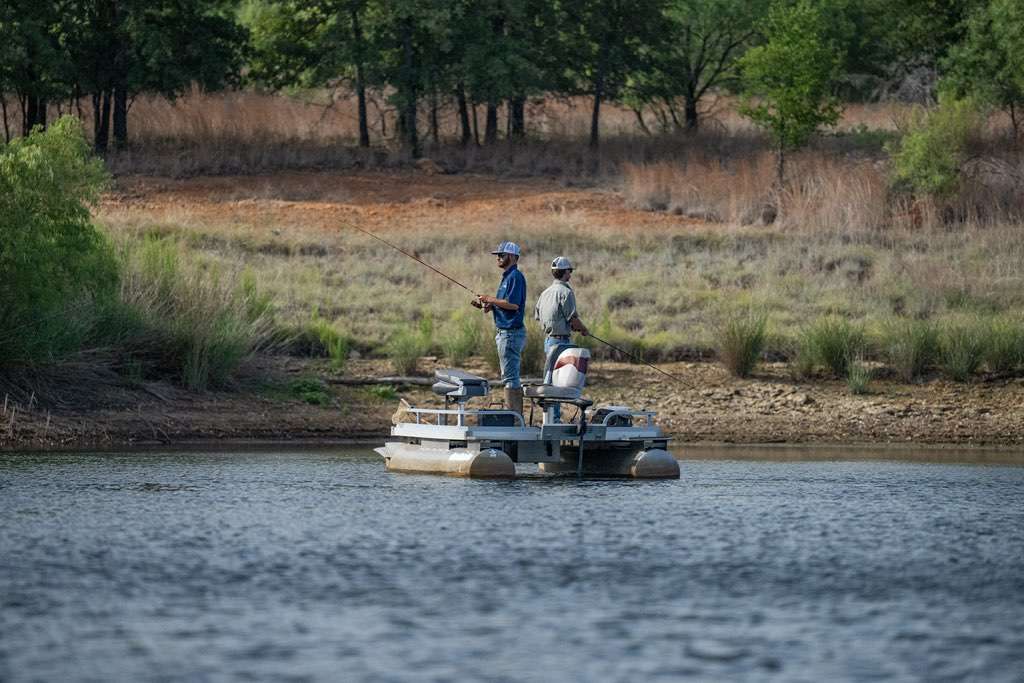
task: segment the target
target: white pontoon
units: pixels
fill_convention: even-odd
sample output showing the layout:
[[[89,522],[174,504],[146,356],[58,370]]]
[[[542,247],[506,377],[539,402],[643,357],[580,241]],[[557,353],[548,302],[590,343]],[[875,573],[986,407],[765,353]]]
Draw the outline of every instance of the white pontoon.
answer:
[[[472,399],[487,400],[490,388],[487,379],[456,369],[436,370],[433,391],[446,399],[444,409],[409,407],[391,430],[391,439],[375,451],[383,455],[388,471],[430,473],[479,478],[515,478],[517,464],[536,463],[542,472],[567,473],[603,477],[654,478],[679,478],[680,470],[677,462],[667,449],[668,438],[654,422],[654,412],[615,405],[593,409],[592,401],[581,397],[590,355],[588,349],[562,344],[548,356],[544,384],[526,385],[522,391],[531,404],[527,416],[502,408],[471,409],[466,404]],[[556,419],[556,405],[564,413],[577,409],[570,423]],[[540,412],[540,425],[534,425],[534,411]]]

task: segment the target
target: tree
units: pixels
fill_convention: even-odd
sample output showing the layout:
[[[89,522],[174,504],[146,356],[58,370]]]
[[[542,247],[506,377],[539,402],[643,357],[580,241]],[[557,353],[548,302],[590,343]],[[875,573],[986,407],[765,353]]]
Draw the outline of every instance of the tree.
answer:
[[[668,35],[660,49],[652,51],[651,68],[635,74],[631,79],[629,89],[631,98],[642,106],[657,103],[666,107],[675,127],[696,130],[699,124],[699,105],[702,98],[713,89],[734,80],[736,61],[756,35],[756,27],[766,10],[766,2],[748,2],[741,0],[670,0],[665,12],[668,22]],[[683,122],[676,111],[676,99],[683,98]]]
[[[73,332],[66,312],[70,304],[112,296],[117,280],[117,270],[109,243],[92,224],[88,206],[95,203],[108,177],[100,161],[91,157],[78,120],[64,116],[47,130],[35,129],[29,135],[0,146],[0,274],[0,365],[35,360],[61,351],[61,344]]]
[[[590,133],[590,146],[595,149],[599,144],[600,109],[603,102],[620,96],[630,77],[648,68],[652,51],[658,50],[660,41],[666,34],[666,21],[663,0],[565,0],[561,5],[563,16],[563,40],[570,58],[566,69],[577,84],[577,92],[593,96]]]
[[[357,97],[359,136],[359,146],[368,147],[370,143],[367,107],[367,88],[380,79],[374,68],[377,55],[374,43],[374,8],[368,0],[286,0],[282,2],[266,2],[252,0],[243,7],[240,17],[252,36],[252,50],[249,63],[251,80],[277,88],[292,86],[316,87],[344,82],[351,85]]]
[[[1020,134],[1020,111],[1024,104],[1024,60],[1020,57],[1024,48],[1024,12],[1019,3],[1011,0],[994,0],[987,5],[976,9],[968,19],[965,37],[961,42],[952,47],[945,63],[948,70],[944,83],[958,96],[972,95],[981,102],[1006,111],[1010,116],[1015,142]]]
[[[843,57],[842,52],[827,37],[827,28],[822,12],[807,0],[801,0],[793,6],[778,5],[770,11],[762,29],[768,40],[765,44],[751,49],[740,61],[747,95],[739,111],[769,132],[777,149],[776,186],[782,188],[784,181],[786,151],[800,147],[823,125],[835,125],[841,113],[839,101],[833,94]]]

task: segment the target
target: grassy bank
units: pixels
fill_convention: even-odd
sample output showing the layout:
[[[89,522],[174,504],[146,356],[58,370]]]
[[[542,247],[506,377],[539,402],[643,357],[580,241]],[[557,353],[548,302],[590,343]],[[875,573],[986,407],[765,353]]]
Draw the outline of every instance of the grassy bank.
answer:
[[[1024,261],[1020,223],[1008,219],[947,225],[903,223],[880,226],[863,216],[876,209],[857,198],[824,195],[809,213],[783,206],[785,218],[772,225],[698,222],[662,212],[633,211],[636,179],[617,186],[564,193],[557,185],[516,213],[517,199],[488,210],[458,210],[454,201],[431,194],[403,202],[393,215],[379,216],[358,197],[335,201],[336,183],[323,177],[320,198],[314,190],[301,204],[282,204],[266,195],[255,201],[212,194],[219,218],[179,209],[159,215],[128,211],[103,213],[102,222],[116,235],[171,237],[195,258],[228,269],[251,268],[278,307],[280,320],[299,328],[315,315],[351,339],[351,347],[364,354],[387,354],[397,334],[412,333],[427,321],[434,328],[429,341],[420,342],[421,353],[440,354],[472,317],[468,294],[404,256],[351,228],[353,224],[370,227],[471,287],[488,292],[499,278],[488,252],[501,238],[516,238],[526,249],[521,265],[530,283],[531,301],[549,281],[548,264],[554,255],[567,254],[579,265],[573,279],[583,317],[599,335],[653,360],[710,356],[720,345],[720,322],[736,310],[756,309],[767,314],[767,354],[794,359],[802,332],[822,316],[837,316],[864,329],[873,343],[865,346],[866,357],[885,360],[883,330],[895,320],[928,320],[943,329],[965,319],[1015,321],[1024,311],[1024,289],[1018,265]],[[469,178],[485,193],[503,188],[500,182]],[[418,183],[416,175],[379,178],[379,183]],[[487,348],[486,321],[478,319],[483,348]],[[749,201],[738,185],[729,201]],[[531,186],[522,189],[524,197],[541,191]]]

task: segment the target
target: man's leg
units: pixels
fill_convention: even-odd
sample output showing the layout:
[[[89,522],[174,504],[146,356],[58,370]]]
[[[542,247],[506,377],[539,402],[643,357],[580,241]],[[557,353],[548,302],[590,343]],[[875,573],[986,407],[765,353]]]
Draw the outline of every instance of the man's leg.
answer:
[[[505,392],[506,404],[509,409],[522,414],[523,410],[523,399],[520,375],[521,354],[525,343],[525,329],[518,330],[499,330],[497,337],[498,349]]]

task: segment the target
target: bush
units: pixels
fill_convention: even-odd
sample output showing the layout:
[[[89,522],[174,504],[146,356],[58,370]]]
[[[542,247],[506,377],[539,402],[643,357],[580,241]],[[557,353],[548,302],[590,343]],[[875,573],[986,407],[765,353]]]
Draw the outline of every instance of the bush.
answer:
[[[429,353],[432,343],[432,324],[429,319],[424,318],[417,327],[410,327],[397,331],[388,342],[385,351],[398,375],[412,375],[416,370],[416,365],[419,358]]]
[[[756,364],[764,347],[766,337],[767,315],[760,311],[749,310],[742,312],[735,312],[727,316],[718,328],[719,345],[717,353],[720,360],[733,376],[742,377],[749,376]]]
[[[887,360],[896,373],[906,382],[913,382],[922,375],[927,366],[935,362],[938,349],[938,331],[931,321],[915,320],[892,320],[883,329],[881,344]]]
[[[979,369],[988,349],[988,327],[980,318],[965,318],[951,321],[945,327],[940,336],[940,364],[944,372],[952,379],[959,382],[966,382]]]
[[[862,358],[852,359],[848,365],[846,378],[847,386],[851,393],[855,395],[862,395],[868,393],[868,388],[872,374],[870,369],[864,362]]]
[[[340,372],[344,370],[351,347],[351,341],[348,336],[338,331],[335,325],[320,317],[318,311],[314,309],[308,327],[308,332],[314,342],[313,346],[319,350],[330,359],[330,364],[333,369]]]
[[[1011,372],[1024,363],[1024,324],[1020,321],[998,316],[990,321],[988,339],[987,351],[985,359],[989,371],[1002,374]]]
[[[452,316],[439,343],[444,356],[451,365],[457,365],[463,362],[476,351],[480,345],[482,333],[477,314],[460,311]]]
[[[109,241],[92,225],[88,206],[94,204],[109,179],[101,161],[92,157],[80,123],[72,117],[63,117],[45,131],[36,130],[28,136],[0,146],[0,328],[0,366],[47,361],[76,350],[91,330],[95,308],[107,306],[116,292],[117,278],[116,260]]]
[[[892,156],[892,181],[895,189],[915,194],[947,197],[955,193],[959,187],[961,166],[967,155],[967,143],[972,133],[979,128],[982,118],[974,102],[968,99],[960,100],[942,97],[938,107],[926,112],[919,112],[910,122],[908,129],[897,145],[888,148]]]
[[[814,364],[826,367],[837,377],[846,377],[851,360],[864,352],[866,346],[863,328],[850,322],[844,318],[834,315],[820,318],[806,331],[804,341],[808,353]]]
[[[196,390],[225,385],[246,357],[269,343],[273,335],[273,313],[263,296],[243,277],[241,283],[199,263],[183,264],[178,243],[168,239],[148,239],[123,243],[120,253],[122,279],[119,303],[108,310],[97,327],[96,342],[118,348],[135,362],[142,364],[148,376],[171,374],[189,388]]]
[[[331,398],[326,385],[320,379],[304,378],[293,380],[289,386],[289,390],[292,395],[312,405],[326,406],[330,404]]]

